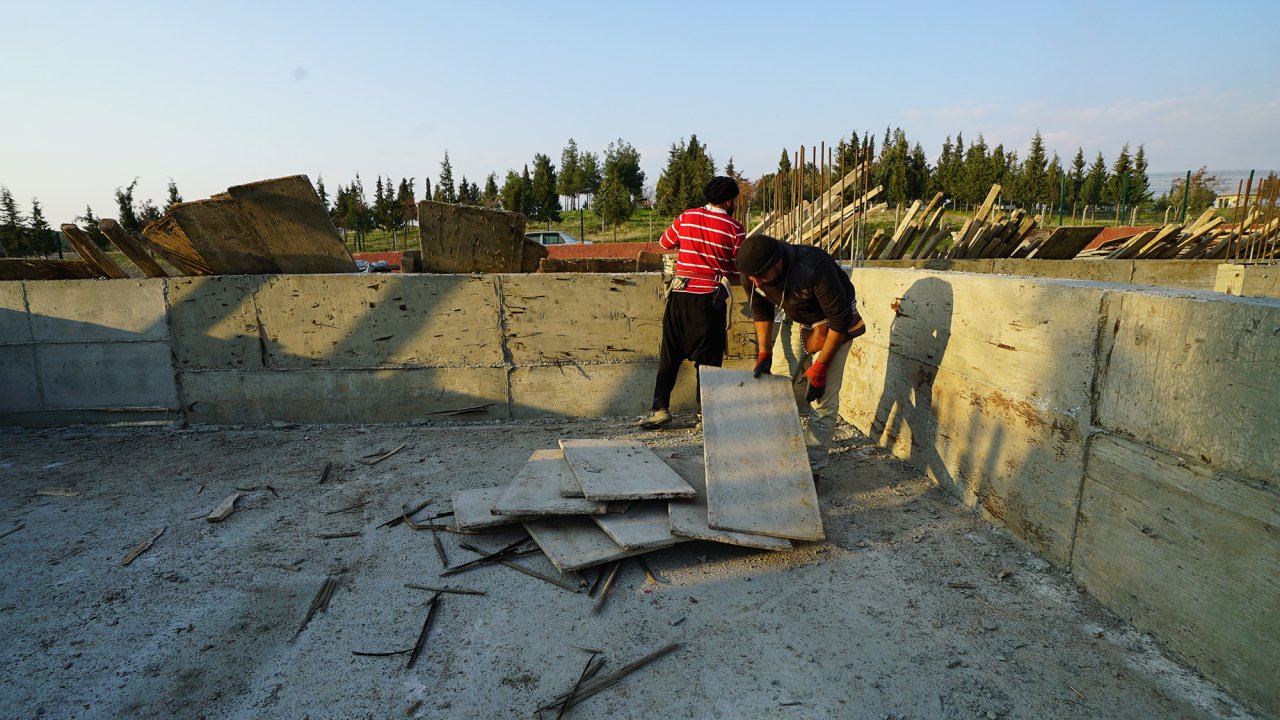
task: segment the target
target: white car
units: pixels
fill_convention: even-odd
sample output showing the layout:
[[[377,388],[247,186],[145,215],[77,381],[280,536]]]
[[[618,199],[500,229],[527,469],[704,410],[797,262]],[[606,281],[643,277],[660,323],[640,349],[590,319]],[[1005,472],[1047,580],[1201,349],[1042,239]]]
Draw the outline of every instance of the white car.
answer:
[[[574,245],[583,244],[590,245],[592,241],[580,241],[567,233],[560,231],[535,231],[526,233],[525,237],[546,246],[557,245]]]

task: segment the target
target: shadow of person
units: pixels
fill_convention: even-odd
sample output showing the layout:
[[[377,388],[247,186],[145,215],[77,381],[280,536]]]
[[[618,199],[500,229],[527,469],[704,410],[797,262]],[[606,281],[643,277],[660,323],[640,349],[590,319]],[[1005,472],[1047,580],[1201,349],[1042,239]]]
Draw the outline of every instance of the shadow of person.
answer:
[[[953,293],[950,283],[930,276],[915,282],[894,305],[895,317],[891,324],[885,374],[881,395],[871,422],[870,437],[882,446],[894,448],[899,456],[905,455],[911,465],[945,487],[954,488],[953,478],[944,463],[938,448],[937,425],[933,413],[933,386],[950,339],[953,308]]]

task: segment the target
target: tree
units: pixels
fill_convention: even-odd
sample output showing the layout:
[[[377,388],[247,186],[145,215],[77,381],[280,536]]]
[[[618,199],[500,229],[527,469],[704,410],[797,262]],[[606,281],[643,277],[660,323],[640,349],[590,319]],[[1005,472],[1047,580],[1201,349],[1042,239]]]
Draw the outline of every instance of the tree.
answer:
[[[1032,139],[1028,155],[1022,165],[1019,183],[1015,190],[1015,197],[1025,203],[1037,203],[1046,202],[1049,194],[1046,150],[1041,133],[1037,130]]]
[[[170,178],[168,183],[167,192],[167,199],[164,208],[164,212],[168,212],[173,205],[183,202],[183,199],[179,192],[174,180]],[[319,184],[319,190],[321,198],[324,203],[327,211],[328,205],[327,197],[324,192],[322,179]]]
[[[965,153],[963,166],[962,193],[961,200],[976,205],[984,200],[993,182],[989,165],[990,161],[984,136],[980,133],[976,141],[970,144]]]
[[[661,213],[673,215],[691,207],[696,207],[704,203],[703,190],[715,175],[715,164],[695,135],[691,135],[688,145],[681,140],[670,148],[667,166],[659,178],[656,188],[657,205]],[[637,194],[627,174],[638,170],[638,154],[633,158],[627,156],[628,146],[617,148],[620,167],[620,179],[633,195]],[[615,146],[611,143],[610,152],[615,151]],[[639,172],[639,179],[643,182],[643,173]]]
[[[602,177],[600,169],[598,156],[594,153],[588,152],[583,152],[580,157],[582,177],[581,191],[589,197],[598,192],[602,182]],[[588,205],[584,203],[584,208]]]
[[[534,169],[531,183],[530,210],[528,214],[532,219],[544,221],[561,221],[560,213],[561,207],[557,190],[557,178],[554,165],[552,165],[549,156],[537,152],[534,158]]]
[[[507,173],[505,181],[500,193],[504,210],[529,215],[531,210],[532,182],[530,178],[527,165],[522,175],[512,170]]]
[[[1062,164],[1058,155],[1055,151],[1047,169],[1046,195],[1043,200],[1051,210],[1057,208],[1064,199],[1062,190],[1064,181]]]
[[[1217,196],[1216,188],[1219,180],[1216,176],[1208,175],[1206,167],[1202,166],[1198,171],[1192,172],[1189,185],[1185,178],[1178,178],[1173,181],[1169,192],[1166,197],[1171,206],[1180,212],[1185,200],[1188,218],[1193,218],[1213,206]]]
[[[604,177],[596,203],[596,212],[603,222],[613,226],[615,239],[618,225],[630,217],[634,210],[633,195],[627,185],[624,175],[629,171],[627,165],[631,160],[620,156],[625,152],[611,144],[605,158]]]
[[[1132,196],[1128,195],[1131,181],[1132,166],[1128,143],[1125,142],[1114,164],[1108,181],[1104,198],[1118,207],[1131,205]]]
[[[792,167],[790,155],[785,147],[781,153],[777,172],[780,182],[781,201],[785,207],[789,207],[791,202],[792,184]]]
[[[1090,206],[1096,206],[1102,202],[1108,183],[1108,178],[1106,162],[1101,152],[1098,152],[1094,162],[1090,166],[1082,184],[1081,195],[1081,201]]]
[[[137,211],[137,218],[140,228],[144,228],[150,223],[160,219],[164,214],[149,198],[139,204]]]
[[[584,185],[580,153],[575,140],[570,138],[561,155],[560,171],[556,189],[559,194],[573,199],[573,209],[578,209],[578,199]]]
[[[460,182],[458,191],[459,199],[459,203],[467,205],[479,205],[481,200],[479,187],[475,183],[471,183],[466,180],[464,175]]]
[[[1082,147],[1078,147],[1077,153],[1073,159],[1070,171],[1068,176],[1067,191],[1067,202],[1071,204],[1073,208],[1081,201],[1081,196],[1085,173],[1085,162]]]
[[[25,221],[10,191],[6,186],[0,185],[0,255],[21,256],[27,254],[26,230],[24,226]]]
[[[632,145],[620,138],[615,143],[611,143],[606,153],[613,153],[617,173],[621,182],[633,198],[643,195],[645,174],[640,167],[640,154]],[[706,183],[714,176],[714,164],[710,163],[710,173],[706,176]],[[691,148],[696,142],[696,135],[691,140]]]
[[[403,227],[410,224],[417,219],[417,202],[414,189],[414,178],[402,178],[397,189],[396,202],[399,226]]]
[[[37,198],[33,198],[30,220],[31,249],[45,255],[56,249],[61,257],[61,247],[56,241],[56,235],[51,229],[44,216],[42,208]]]
[[[76,222],[84,225],[83,229],[89,236],[99,247],[104,248],[108,247],[109,242],[98,226],[99,220],[94,214],[90,206],[86,204],[86,211],[84,215],[75,218]]]
[[[317,176],[316,190],[319,198],[327,213],[330,209],[329,198],[323,180],[322,176]],[[170,184],[170,200],[165,209],[167,213],[170,206],[176,202],[182,202],[181,196],[177,196],[176,188],[171,179]]]
[[[496,182],[496,173],[491,172],[486,179],[486,184],[481,195],[481,205],[491,208],[498,208],[502,202]]]
[[[139,231],[141,227],[134,206],[134,192],[139,179],[135,177],[133,181],[125,188],[117,187],[115,193],[119,216],[118,223],[125,231]]]
[[[1134,157],[1134,166],[1128,189],[1129,204],[1132,206],[1150,201],[1151,197],[1150,181],[1147,174],[1148,164],[1145,154],[1144,146],[1140,144]]]
[[[455,203],[458,202],[458,198],[454,183],[451,164],[447,150],[441,165],[441,170],[433,198],[437,202]]]

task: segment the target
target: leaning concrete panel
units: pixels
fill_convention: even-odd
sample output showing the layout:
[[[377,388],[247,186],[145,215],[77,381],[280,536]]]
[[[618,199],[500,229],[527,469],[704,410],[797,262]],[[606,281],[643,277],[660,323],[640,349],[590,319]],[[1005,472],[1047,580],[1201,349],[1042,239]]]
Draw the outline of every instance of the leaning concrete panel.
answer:
[[[601,274],[559,273],[500,276],[504,319],[506,323],[512,359],[517,365],[544,364],[557,361],[572,361],[581,363],[654,361],[658,357],[664,302],[661,297],[661,276],[656,274],[605,275]]]
[[[36,361],[46,406],[53,409],[86,408],[174,408],[177,403],[170,348],[167,343],[151,342],[130,343],[50,344],[36,346]]]
[[[503,362],[502,337],[495,280],[491,277],[406,275],[353,275],[277,276],[258,292],[257,305],[265,336],[268,367],[277,368],[326,367],[362,368],[400,365],[417,366],[497,365]]]
[[[0,345],[0,385],[3,389],[0,393],[0,412],[39,410],[42,405],[37,378],[34,345],[20,345],[4,346]]]
[[[76,343],[106,341],[163,340],[168,336],[163,279],[121,279],[117,280],[90,280],[44,281],[27,283],[26,288],[34,337],[37,342],[69,342]]]
[[[357,423],[402,422],[435,419],[475,420],[506,419],[506,371],[502,368],[421,368],[413,369],[355,370],[320,369],[279,371],[186,371],[179,375],[188,420],[195,423],[225,424],[282,421],[321,423]]]
[[[23,282],[12,282],[0,282],[0,345],[29,343],[33,340],[30,320],[27,313]]]
[[[1113,295],[1105,318],[1098,384],[1098,424],[1109,430],[1208,464],[1216,469],[1272,482],[1280,465],[1280,419],[1274,409],[1280,406],[1280,384],[1275,381],[1280,363],[1280,301],[1238,298],[1212,293],[1182,295],[1126,292]]]
[[[1072,567],[1074,576],[1093,595],[1128,622],[1157,636],[1161,643],[1194,664],[1200,671],[1263,708],[1265,714],[1280,715],[1280,528],[1280,498],[1274,486],[1248,482],[1152,447],[1105,434],[1092,439]]]
[[[176,367],[196,369],[252,369],[265,367],[264,347],[260,337],[254,294],[270,280],[270,275],[250,276],[217,276],[172,278],[168,280],[169,321]]]
[[[676,457],[674,452],[668,451],[661,454],[665,461],[685,479],[697,492],[696,497],[686,500],[673,500],[668,503],[669,520],[672,533],[679,536],[761,549],[776,550],[790,549],[793,545],[789,540],[745,533],[713,529],[708,525],[708,518],[704,461],[700,454],[696,459]]]

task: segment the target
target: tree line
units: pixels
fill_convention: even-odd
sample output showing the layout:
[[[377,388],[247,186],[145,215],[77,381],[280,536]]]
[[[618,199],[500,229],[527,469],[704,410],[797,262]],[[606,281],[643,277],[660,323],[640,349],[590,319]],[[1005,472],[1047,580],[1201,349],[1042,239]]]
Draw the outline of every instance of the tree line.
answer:
[[[32,198],[30,211],[26,214],[21,210],[8,187],[0,184],[0,256],[62,255],[60,233],[49,226],[38,198]],[[117,205],[117,222],[128,232],[138,232],[148,223],[163,216],[173,204],[183,201],[174,181],[169,179],[167,199],[163,207],[157,207],[151,199],[137,200],[134,193],[139,179],[135,178],[126,186],[117,187],[114,194]],[[90,205],[86,205],[85,214],[74,218],[100,247],[107,248],[111,244],[98,228],[99,219]]]

